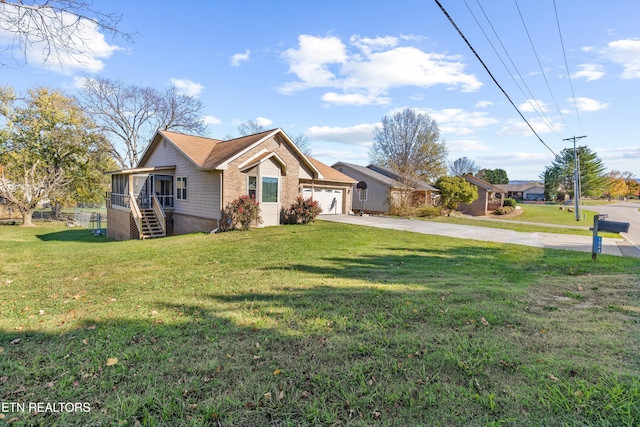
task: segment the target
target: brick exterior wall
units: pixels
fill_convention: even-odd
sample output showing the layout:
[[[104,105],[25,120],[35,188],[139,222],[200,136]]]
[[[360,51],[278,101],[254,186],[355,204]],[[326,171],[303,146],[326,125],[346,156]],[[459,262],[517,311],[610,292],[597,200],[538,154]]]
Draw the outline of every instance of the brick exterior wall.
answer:
[[[174,212],[172,216],[172,234],[178,235],[199,232],[208,232],[218,227],[218,221],[214,219],[205,218],[183,214],[177,213]]]
[[[240,196],[247,194],[247,175],[238,169],[239,165],[256,155],[265,149],[276,153],[286,164],[286,175],[280,177],[281,187],[281,197],[280,202],[283,208],[289,207],[295,200],[298,194],[298,188],[300,179],[300,166],[301,160],[286,142],[282,141],[280,137],[276,134],[275,138],[271,138],[233,161],[224,172],[223,183],[223,207]]]
[[[478,193],[478,198],[470,204],[460,204],[457,210],[465,214],[476,216],[483,216],[487,215],[488,203],[488,191],[482,188],[477,187]]]

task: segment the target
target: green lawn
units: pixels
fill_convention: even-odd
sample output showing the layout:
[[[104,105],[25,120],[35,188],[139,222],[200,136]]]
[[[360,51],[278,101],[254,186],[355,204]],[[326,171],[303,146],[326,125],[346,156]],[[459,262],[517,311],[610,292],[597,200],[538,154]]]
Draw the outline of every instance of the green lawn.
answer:
[[[525,232],[537,232],[591,236],[592,232],[587,229],[593,225],[593,216],[598,213],[584,209],[581,211],[587,218],[581,221],[575,221],[575,213],[568,212],[566,205],[562,211],[557,205],[545,205],[524,204],[520,205],[522,212],[516,216],[503,216],[493,215],[489,218],[495,221],[489,221],[479,218],[454,216],[448,217],[442,217],[427,219],[430,221],[504,229]],[[603,237],[620,238],[619,234],[602,232],[598,235]],[[521,224],[517,222],[527,222],[530,224]],[[556,227],[547,226],[550,224]]]
[[[47,224],[31,229],[0,225],[0,400],[4,402],[85,402],[89,412],[39,414],[5,411],[0,414],[0,423],[11,421],[11,425],[288,426],[378,425],[551,426],[632,426],[640,424],[640,301],[638,260],[602,255],[594,264],[588,254],[463,240],[323,222],[305,226],[283,226],[214,235],[199,234],[144,241],[113,242],[81,230]]]
[[[549,224],[553,224],[575,226],[586,226],[588,227],[593,225],[593,217],[598,213],[587,209],[580,209],[584,219],[580,221],[576,221],[575,212],[569,212],[568,209],[574,207],[566,205],[548,205],[524,204],[520,206],[523,212],[519,215],[510,219],[521,221],[535,222]]]

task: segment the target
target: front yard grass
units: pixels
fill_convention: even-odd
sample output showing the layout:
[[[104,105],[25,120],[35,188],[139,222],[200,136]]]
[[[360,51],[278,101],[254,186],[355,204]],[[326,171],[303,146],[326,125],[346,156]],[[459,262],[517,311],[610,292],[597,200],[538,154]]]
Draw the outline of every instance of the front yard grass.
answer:
[[[639,425],[640,413],[640,297],[637,259],[601,255],[594,264],[588,254],[438,237],[319,221],[309,226],[283,226],[214,235],[199,234],[144,241],[112,242],[83,230],[46,225],[31,229],[0,225],[0,401],[5,402],[86,402],[91,411],[44,413],[0,412],[0,424],[61,426],[90,425],[243,426],[329,425],[447,425],[482,426]]]
[[[569,212],[568,209],[574,207],[565,205],[529,204],[523,204],[519,205],[523,211],[519,216],[510,219],[522,221],[573,226],[584,226],[589,227],[593,225],[593,217],[598,213],[587,209],[580,209],[583,217],[581,221],[576,221],[575,216],[575,212]]]

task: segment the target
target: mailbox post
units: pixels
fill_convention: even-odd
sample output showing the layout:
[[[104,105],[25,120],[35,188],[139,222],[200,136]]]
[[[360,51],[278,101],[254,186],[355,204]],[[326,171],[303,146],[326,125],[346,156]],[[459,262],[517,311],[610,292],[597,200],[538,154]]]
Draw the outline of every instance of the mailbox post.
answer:
[[[595,262],[597,254],[602,252],[602,237],[597,235],[599,231],[604,231],[616,233],[628,232],[630,225],[629,223],[603,220],[608,217],[606,214],[598,214],[594,216],[594,222],[592,230],[593,231],[592,258]]]

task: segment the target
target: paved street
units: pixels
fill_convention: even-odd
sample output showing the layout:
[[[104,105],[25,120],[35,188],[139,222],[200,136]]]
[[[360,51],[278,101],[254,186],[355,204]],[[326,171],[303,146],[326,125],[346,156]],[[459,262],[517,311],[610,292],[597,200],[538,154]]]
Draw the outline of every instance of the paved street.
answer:
[[[586,209],[593,210],[603,214],[607,214],[608,216],[607,220],[631,223],[630,224],[630,228],[628,233],[620,234],[624,237],[639,249],[640,249],[640,212],[637,211],[640,207],[640,202],[635,201],[633,202],[623,202],[610,205],[590,206],[586,207]]]
[[[418,220],[393,218],[380,216],[330,215],[321,215],[318,219],[329,221],[407,231],[418,233],[494,242],[514,244],[552,249],[559,249],[579,251],[591,253],[592,247],[592,237],[561,234],[543,233],[529,233],[510,230],[482,227],[441,223]],[[622,256],[628,256],[640,258],[640,249],[630,242],[624,239],[603,238],[603,254]],[[608,219],[615,220],[612,214]],[[632,223],[631,229],[635,228]],[[636,225],[640,229],[640,224]]]

